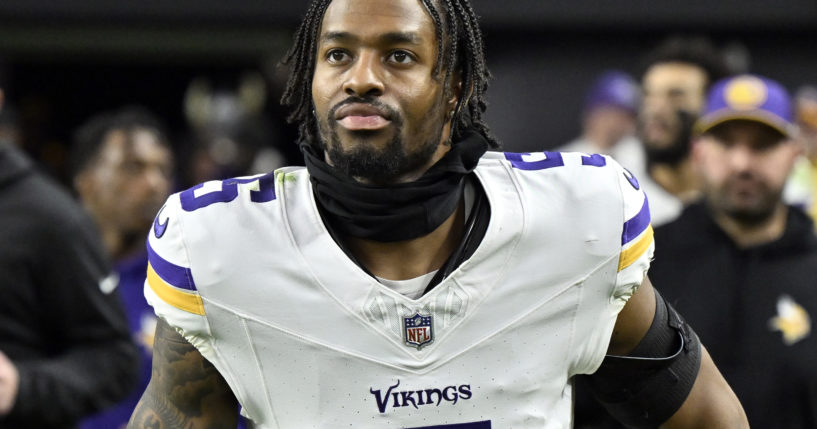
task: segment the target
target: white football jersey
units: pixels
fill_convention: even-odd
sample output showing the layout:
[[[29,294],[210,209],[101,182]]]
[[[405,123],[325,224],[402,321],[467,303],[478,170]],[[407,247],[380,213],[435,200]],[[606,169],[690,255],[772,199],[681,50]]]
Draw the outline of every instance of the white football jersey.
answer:
[[[563,428],[572,427],[572,376],[594,372],[604,357],[617,314],[645,276],[654,246],[646,198],[634,177],[608,157],[576,153],[547,152],[535,154],[487,153],[475,171],[490,204],[491,218],[485,235],[474,254],[436,287],[418,299],[410,299],[377,282],[354,263],[332,239],[318,213],[306,169],[288,167],[267,175],[210,182],[171,196],[155,222],[148,240],[150,263],[144,293],[158,315],[172,325],[219,370],[242,405],[244,413],[257,428],[448,428],[452,429]]]

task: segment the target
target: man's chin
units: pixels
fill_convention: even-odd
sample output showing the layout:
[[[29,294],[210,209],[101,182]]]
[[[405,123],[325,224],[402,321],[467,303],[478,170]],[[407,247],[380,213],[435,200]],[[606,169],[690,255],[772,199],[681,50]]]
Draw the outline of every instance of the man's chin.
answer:
[[[344,130],[338,132],[336,141],[332,143],[337,146],[334,150],[344,153],[350,153],[354,151],[364,150],[368,150],[372,152],[380,152],[385,151],[387,147],[394,139],[394,134],[387,130],[364,130],[348,131]]]
[[[758,225],[765,223],[771,218],[774,213],[774,207],[768,207],[762,204],[755,202],[733,202],[725,211],[727,215],[738,222],[747,226]]]
[[[730,218],[731,217],[741,224],[745,226],[764,225],[771,217],[771,213],[765,212],[744,211],[741,211],[730,214]]]

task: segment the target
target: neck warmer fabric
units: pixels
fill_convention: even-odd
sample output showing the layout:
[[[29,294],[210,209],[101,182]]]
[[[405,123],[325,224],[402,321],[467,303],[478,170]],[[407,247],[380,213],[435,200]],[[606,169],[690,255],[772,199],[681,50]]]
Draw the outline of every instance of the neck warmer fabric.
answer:
[[[461,139],[453,143],[449,152],[416,181],[385,186],[363,184],[341,174],[323,160],[323,154],[318,154],[309,144],[300,144],[319,208],[326,214],[325,219],[332,223],[331,227],[341,234],[381,242],[396,242],[420,237],[428,234],[440,226],[455,210],[462,197],[466,175],[472,172],[489,146],[488,141],[476,131],[467,131]]]

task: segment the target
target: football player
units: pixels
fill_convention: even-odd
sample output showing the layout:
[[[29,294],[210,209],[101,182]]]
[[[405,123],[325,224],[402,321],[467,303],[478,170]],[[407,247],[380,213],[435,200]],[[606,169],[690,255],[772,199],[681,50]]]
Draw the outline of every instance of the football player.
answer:
[[[234,427],[237,403],[256,428],[571,428],[573,375],[594,373],[598,396],[620,420],[631,427],[747,427],[741,406],[689,326],[654,290],[645,276],[654,247],[647,200],[636,179],[609,157],[576,153],[515,154],[488,151],[498,147],[482,118],[488,76],[478,22],[468,0],[315,0],[310,5],[286,60],[293,68],[283,100],[298,123],[306,167],[281,169],[269,174],[205,183],[170,197],[148,237],[150,260],[144,294],[162,320],[156,330],[153,377],[130,421],[130,427]]]

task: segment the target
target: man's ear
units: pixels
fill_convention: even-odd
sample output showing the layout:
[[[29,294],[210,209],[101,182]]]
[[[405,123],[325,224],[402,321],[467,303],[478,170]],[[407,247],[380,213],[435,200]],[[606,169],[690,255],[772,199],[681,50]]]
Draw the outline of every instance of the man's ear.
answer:
[[[449,91],[450,96],[447,102],[448,119],[451,119],[458,114],[461,109],[468,103],[473,92],[473,88],[469,87],[467,91],[463,91],[463,82],[461,73],[457,72],[452,75],[450,86],[451,90]]]
[[[785,147],[787,151],[787,167],[790,174],[795,165],[798,159],[806,153],[804,144],[798,139],[788,138],[778,144],[786,145]]]
[[[807,152],[806,143],[804,139],[798,138],[788,138],[783,142],[792,146],[792,150],[794,153],[794,157],[798,157],[806,154]]]

